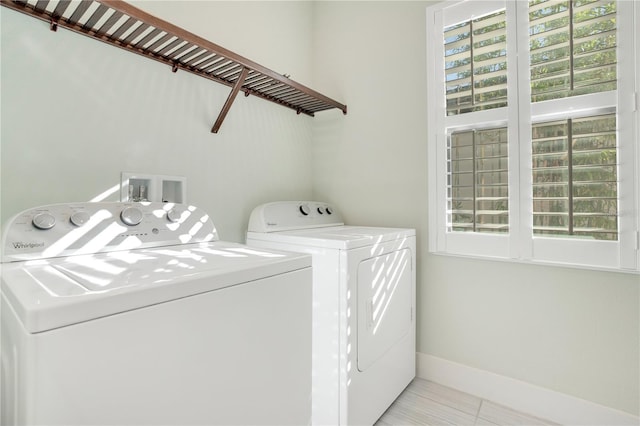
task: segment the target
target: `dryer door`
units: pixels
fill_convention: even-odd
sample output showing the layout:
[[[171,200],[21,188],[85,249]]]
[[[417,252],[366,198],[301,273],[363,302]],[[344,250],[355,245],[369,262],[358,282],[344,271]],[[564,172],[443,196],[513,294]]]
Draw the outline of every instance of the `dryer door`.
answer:
[[[358,326],[357,361],[359,371],[364,371],[372,365],[403,337],[410,331],[412,319],[412,252],[408,247],[361,261],[358,266],[357,279]]]

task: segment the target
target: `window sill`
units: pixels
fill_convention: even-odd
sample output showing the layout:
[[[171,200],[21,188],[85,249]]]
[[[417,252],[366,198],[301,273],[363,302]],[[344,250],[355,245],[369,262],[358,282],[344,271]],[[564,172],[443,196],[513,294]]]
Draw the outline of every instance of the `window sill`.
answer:
[[[431,255],[451,257],[487,261],[493,261],[505,263],[511,263],[528,265],[565,268],[572,269],[589,270],[601,272],[620,273],[624,274],[639,275],[640,277],[640,270],[634,269],[626,269],[578,264],[545,260],[508,258],[504,257],[488,256],[473,254],[463,254],[440,251],[431,251],[430,249],[429,254]]]

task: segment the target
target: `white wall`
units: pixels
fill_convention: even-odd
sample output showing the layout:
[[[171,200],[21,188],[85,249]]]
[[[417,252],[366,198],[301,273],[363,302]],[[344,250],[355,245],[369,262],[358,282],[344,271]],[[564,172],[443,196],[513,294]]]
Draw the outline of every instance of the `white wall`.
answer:
[[[276,199],[305,199],[311,196],[311,118],[258,98],[238,96],[218,134],[211,134],[210,130],[229,92],[228,87],[178,71],[175,75],[167,66],[61,29],[51,33],[46,23],[0,7],[2,29],[1,130],[1,221],[26,208],[49,203],[90,200],[118,184],[121,171],[186,176],[188,201],[205,209],[213,216],[222,239],[242,242],[250,210],[257,204]],[[272,69],[288,73],[302,82],[310,81],[311,4],[304,2],[170,2],[141,2],[136,5],[164,19],[171,19],[191,31]],[[106,200],[118,200],[118,191]]]
[[[341,122],[329,116],[318,118],[313,125],[313,179],[316,198],[326,199],[342,207],[348,223],[416,227],[419,236],[418,303],[418,351],[423,353],[520,380],[637,415],[639,411],[639,281],[637,275],[632,275],[485,261],[430,255],[427,250],[426,106],[430,102],[425,83],[425,9],[428,2],[316,2],[314,12],[314,60],[316,65],[314,83],[334,93],[348,105],[349,115]]]
[[[179,0],[166,1],[146,0],[135,0],[130,3],[157,17],[168,21],[221,46],[277,72],[290,75],[291,79],[319,90],[311,85],[311,45],[312,3],[308,1],[225,1]]]

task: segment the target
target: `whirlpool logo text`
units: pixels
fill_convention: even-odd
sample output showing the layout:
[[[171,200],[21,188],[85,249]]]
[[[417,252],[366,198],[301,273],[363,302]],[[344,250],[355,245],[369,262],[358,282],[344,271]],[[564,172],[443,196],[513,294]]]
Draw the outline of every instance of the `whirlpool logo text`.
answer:
[[[27,243],[23,242],[13,242],[12,244],[14,249],[31,249],[40,247],[44,247],[45,243],[43,242],[31,242]]]

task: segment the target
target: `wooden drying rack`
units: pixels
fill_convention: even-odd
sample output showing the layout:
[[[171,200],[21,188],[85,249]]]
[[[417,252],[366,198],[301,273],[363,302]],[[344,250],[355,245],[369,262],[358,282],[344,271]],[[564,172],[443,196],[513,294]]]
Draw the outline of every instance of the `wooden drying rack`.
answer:
[[[0,0],[1,5],[48,22],[51,30],[56,31],[59,26],[106,43],[169,65],[174,73],[179,69],[233,87],[211,131],[217,133],[237,94],[242,90],[246,96],[253,95],[274,102],[310,116],[317,112],[336,108],[347,114],[347,106],[336,101],[269,69],[168,22],[153,16],[123,1],[117,0]]]

